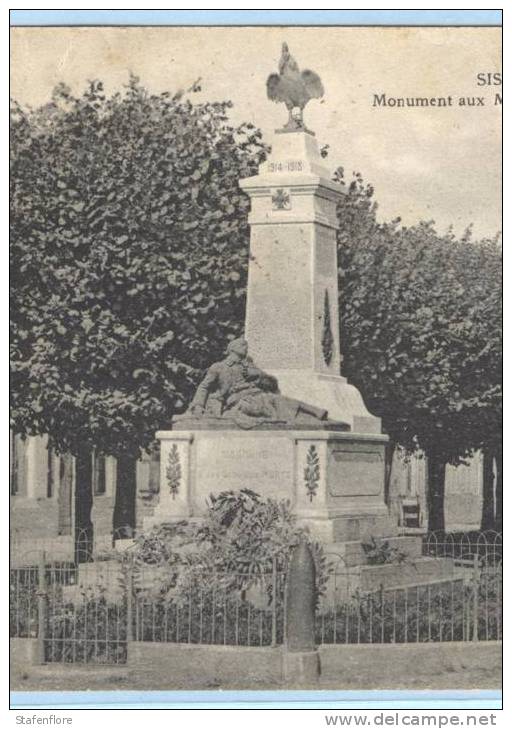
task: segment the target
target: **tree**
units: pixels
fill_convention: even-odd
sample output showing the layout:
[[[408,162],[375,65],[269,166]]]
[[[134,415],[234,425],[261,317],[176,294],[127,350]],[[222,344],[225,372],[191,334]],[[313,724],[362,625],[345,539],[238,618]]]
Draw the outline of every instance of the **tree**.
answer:
[[[56,446],[76,453],[85,445],[99,445],[107,454],[135,453],[151,441],[155,427],[165,424],[187,400],[199,373],[242,328],[248,251],[247,198],[238,188],[238,178],[253,174],[264,155],[260,132],[247,123],[233,129],[227,118],[229,103],[193,104],[184,94],[149,95],[133,77],[125,92],[106,99],[101,82],[93,82],[83,96],[75,99],[65,87],[57,88],[51,103],[33,111],[14,105],[12,114],[11,219],[13,424],[20,432],[49,432]]]
[[[502,530],[502,256],[499,238],[475,243],[471,241],[463,251],[459,250],[457,265],[459,279],[463,284],[470,299],[470,333],[466,338],[466,345],[473,341],[473,351],[465,356],[462,363],[461,392],[465,398],[463,407],[467,413],[472,413],[474,420],[471,426],[477,433],[476,447],[483,452],[483,509],[481,526],[483,530],[493,529]],[[474,383],[478,383],[476,395]]]
[[[361,391],[370,409],[382,418],[385,431],[390,435],[391,445],[400,444],[410,452],[420,449],[426,453],[428,460],[427,497],[430,529],[444,529],[444,480],[446,463],[458,463],[476,448],[482,447],[484,432],[489,432],[488,438],[499,438],[499,404],[501,399],[500,356],[501,317],[499,312],[500,278],[497,274],[500,257],[496,241],[474,242],[469,233],[458,240],[451,234],[438,235],[432,223],[422,223],[409,228],[399,227],[398,222],[377,224],[373,189],[356,176],[338,210],[340,229],[338,240],[340,273],[341,342],[344,354],[343,371]],[[341,182],[344,174],[340,169],[335,178]]]
[[[194,104],[186,93],[150,95],[133,77],[125,91],[107,99],[100,82],[93,82],[81,97],[73,97],[64,85],[57,88],[50,103],[34,111],[13,104],[11,130],[11,306],[12,426],[24,434],[49,433],[54,447],[86,461],[93,447],[119,458],[119,494],[131,492],[116,508],[117,520],[132,509],[134,459],[151,443],[155,430],[168,425],[173,414],[185,406],[203,369],[223,352],[228,340],[242,333],[248,257],[248,200],[238,187],[239,179],[255,173],[266,152],[259,131],[249,124],[229,125],[229,102]],[[356,175],[339,207],[340,310],[343,371],[362,392],[370,409],[380,416],[393,444],[399,443],[409,450],[424,449],[429,458],[430,527],[441,528],[445,464],[459,461],[477,447],[499,453],[501,392],[500,253],[495,241],[474,242],[468,234],[458,241],[451,233],[440,237],[430,222],[408,228],[377,222],[372,188]]]
[[[125,90],[107,99],[100,82],[92,82],[82,96],[75,98],[65,86],[57,87],[50,103],[33,111],[13,103],[11,118],[11,317],[12,427],[23,434],[49,433],[55,448],[87,459],[93,447],[131,462],[151,443],[156,429],[168,426],[174,412],[184,408],[203,369],[222,354],[229,339],[242,333],[248,253],[248,200],[238,187],[239,178],[254,174],[265,153],[260,132],[249,123],[234,127],[228,121],[230,102],[192,103],[191,94],[200,89],[197,84],[187,93],[151,95],[133,77]],[[125,464],[119,470],[130,481]]]

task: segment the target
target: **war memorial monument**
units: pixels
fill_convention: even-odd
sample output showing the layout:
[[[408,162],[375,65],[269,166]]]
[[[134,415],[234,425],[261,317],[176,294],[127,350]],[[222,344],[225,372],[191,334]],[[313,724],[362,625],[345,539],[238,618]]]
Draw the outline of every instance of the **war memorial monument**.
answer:
[[[157,416],[144,431],[149,443],[156,432],[159,450],[151,445],[129,472],[124,454],[102,454],[95,440],[95,449],[83,457],[55,451],[50,435],[36,436],[16,462],[10,488],[17,523],[30,526],[14,544],[9,588],[12,683],[21,693],[34,684],[40,690],[79,688],[137,690],[435,688],[437,686],[496,686],[502,634],[501,534],[426,532],[420,520],[420,500],[408,481],[407,490],[396,495],[417,496],[417,525],[397,518],[386,482],[387,435],[382,432],[381,419],[368,411],[361,393],[343,375],[344,333],[338,303],[347,293],[339,289],[338,229],[346,188],[334,180],[314,132],[303,116],[309,100],[321,99],[327,93],[317,72],[300,68],[285,42],[277,70],[265,83],[269,103],[284,105],[288,114],[284,126],[275,130],[266,159],[238,182],[250,202],[248,251],[239,243],[242,258],[247,254],[246,321],[229,342],[219,342],[191,398],[177,415],[168,399],[155,391]],[[173,347],[155,350],[145,372],[158,374],[166,386],[165,359]],[[163,220],[159,245],[168,247],[169,220],[179,219],[181,207]],[[159,311],[171,305],[173,293],[154,295]],[[193,265],[179,246],[184,236],[174,239],[189,272]],[[174,167],[160,173],[175,187]],[[192,238],[193,246],[203,244],[202,233]],[[194,191],[208,183],[200,176]],[[157,159],[164,143],[155,144]],[[193,208],[189,219],[201,219]]]
[[[384,453],[387,437],[381,433],[380,420],[369,413],[358,390],[340,375],[342,343],[339,336],[337,253],[336,249],[337,201],[345,192],[342,186],[333,182],[319,151],[315,133],[306,128],[301,112],[309,99],[324,95],[321,79],[312,71],[300,71],[284,43],[278,73],[272,74],[266,83],[269,99],[285,104],[290,114],[286,125],[274,133],[272,151],[255,176],[239,181],[251,200],[250,225],[251,231],[245,338],[230,343],[225,360],[211,365],[185,415],[175,417],[171,429],[156,434],[161,444],[161,479],[160,502],[148,525],[202,515],[209,495],[248,487],[262,496],[289,500],[299,521],[308,527],[312,535],[327,544],[342,544],[370,537],[389,537],[396,533],[384,502]]]

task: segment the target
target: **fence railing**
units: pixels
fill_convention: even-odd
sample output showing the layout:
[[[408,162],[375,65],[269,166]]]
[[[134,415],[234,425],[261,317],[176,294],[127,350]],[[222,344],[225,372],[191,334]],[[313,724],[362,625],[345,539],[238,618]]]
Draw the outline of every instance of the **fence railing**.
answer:
[[[483,532],[450,533],[438,532],[429,532],[423,536],[423,555],[441,558],[451,558],[457,560],[472,560],[473,556],[477,555],[479,559],[489,565],[500,563],[503,557],[503,545],[502,534],[494,531],[487,531]]]
[[[317,640],[319,644],[354,643],[393,643],[502,640],[502,584],[501,564],[497,570],[482,572],[468,580],[461,577],[380,589],[369,593],[355,593],[350,600],[326,607],[317,614]]]
[[[11,569],[10,574],[10,637],[35,637],[38,633],[38,599],[37,594],[40,580],[37,566],[29,566],[31,567]]]
[[[195,571],[191,574],[169,573],[167,577],[168,583],[163,594],[156,595],[150,589],[135,590],[132,610],[134,614],[133,633],[134,640],[143,641],[249,646],[271,646],[283,642],[284,628],[284,596],[285,576],[283,572],[273,569],[249,577],[244,573]],[[146,568],[133,573],[134,585],[148,583],[151,578],[151,572]]]
[[[128,551],[106,554],[92,561],[88,544],[86,552],[73,560],[64,555],[37,553],[24,555],[23,566],[10,570],[10,637],[37,638],[40,662],[114,664],[126,662],[129,641],[272,647],[282,644],[286,634],[286,571],[274,563],[255,573],[232,570],[204,570],[192,565],[177,567],[171,560],[143,561]],[[480,539],[443,541],[436,535],[424,543],[424,554],[448,560],[458,566],[449,577],[442,576],[435,580],[362,590],[357,567],[347,567],[341,557],[331,565],[329,576],[317,601],[316,618],[316,640],[318,644],[393,643],[502,640],[502,582],[501,537]]]

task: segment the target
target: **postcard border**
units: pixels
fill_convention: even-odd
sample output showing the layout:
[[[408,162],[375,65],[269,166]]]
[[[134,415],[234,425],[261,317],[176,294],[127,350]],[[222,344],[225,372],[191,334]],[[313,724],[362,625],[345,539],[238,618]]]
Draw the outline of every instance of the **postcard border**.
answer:
[[[122,709],[147,710],[170,709],[325,709],[328,701],[328,709],[439,710],[502,710],[502,691],[488,690],[471,690],[421,691],[407,690],[385,691],[275,691],[180,691],[32,692],[10,691],[10,709]],[[185,26],[231,27],[254,26],[306,26],[393,27],[405,26],[428,27],[502,27],[502,9],[466,9],[364,10],[358,9],[336,10],[131,10],[9,9],[10,27],[49,27],[84,26],[90,27]]]

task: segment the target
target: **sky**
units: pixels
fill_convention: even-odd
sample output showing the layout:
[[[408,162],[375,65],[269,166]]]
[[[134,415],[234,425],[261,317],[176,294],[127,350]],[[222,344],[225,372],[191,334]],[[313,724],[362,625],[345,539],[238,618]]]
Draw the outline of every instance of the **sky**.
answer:
[[[451,225],[458,235],[472,222],[476,237],[493,236],[501,227],[501,106],[493,104],[501,86],[477,86],[477,74],[501,72],[501,28],[336,28],[332,27],[206,28],[71,28],[11,28],[11,96],[23,104],[34,106],[47,102],[56,83],[64,82],[79,94],[90,79],[102,79],[108,93],[120,90],[132,71],[150,91],[157,93],[187,88],[200,76],[202,91],[194,100],[233,100],[233,121],[250,121],[263,130],[265,140],[271,144],[273,131],[286,121],[286,109],[267,100],[265,82],[269,73],[276,72],[283,40],[287,42],[300,67],[313,69],[321,76],[325,89],[324,99],[310,101],[305,111],[306,126],[315,131],[320,146],[329,145],[328,163],[333,170],[341,164],[349,175],[355,170],[374,186],[381,221],[400,216],[406,225],[432,219],[441,233]],[[391,97],[453,97],[452,107],[373,107],[375,94]],[[484,99],[484,105],[459,107],[458,97],[478,97]]]

